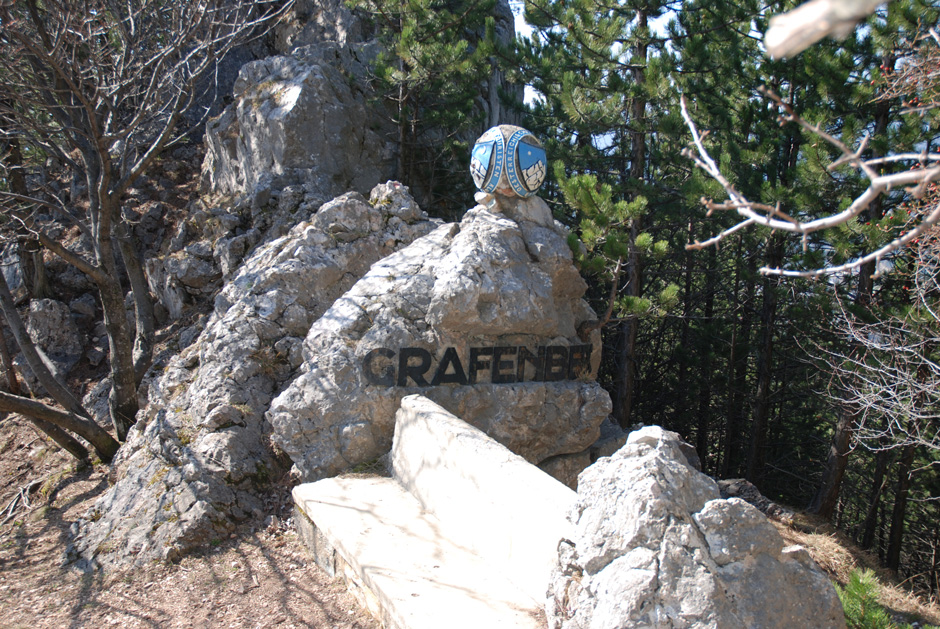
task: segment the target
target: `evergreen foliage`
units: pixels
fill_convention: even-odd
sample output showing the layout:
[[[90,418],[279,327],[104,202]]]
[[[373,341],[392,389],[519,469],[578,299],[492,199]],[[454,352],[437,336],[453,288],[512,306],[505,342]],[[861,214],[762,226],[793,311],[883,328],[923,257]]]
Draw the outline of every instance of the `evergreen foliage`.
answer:
[[[867,569],[863,570],[856,569],[850,574],[849,581],[844,587],[835,586],[845,613],[847,626],[851,629],[897,629],[898,625],[891,621],[889,614],[877,601],[879,582],[873,571]]]
[[[835,399],[831,367],[816,360],[826,351],[850,356],[854,345],[834,326],[842,307],[869,323],[911,310],[910,290],[918,268],[908,253],[894,259],[894,273],[871,281],[872,268],[821,281],[761,277],[758,267],[810,268],[852,260],[894,237],[907,221],[908,193],[897,189],[860,220],[800,242],[763,230],[742,230],[705,252],[684,251],[685,245],[712,236],[736,223],[730,211],[703,216],[701,198],[722,199],[724,190],[678,154],[690,140],[678,115],[679,94],[683,94],[711,152],[732,184],[749,199],[780,204],[781,211],[800,220],[838,212],[868,186],[854,168],[829,169],[838,151],[793,122],[780,122],[780,111],[763,94],[769,89],[807,120],[853,147],[869,134],[869,155],[936,144],[935,110],[921,106],[932,97],[887,88],[883,76],[904,66],[906,44],[938,20],[935,5],[917,0],[896,0],[843,41],[823,40],[792,60],[770,60],[764,55],[760,38],[771,16],[799,4],[693,0],[680,3],[533,0],[525,3],[525,16],[535,33],[518,45],[519,77],[535,90],[525,125],[542,138],[554,163],[542,193],[583,244],[580,266],[592,279],[589,296],[605,327],[601,380],[614,397],[615,413],[622,424],[655,423],[677,431],[696,445],[706,471],[721,477],[747,476],[767,495],[794,505],[807,504],[825,479],[827,447],[845,426],[857,423],[853,409]],[[894,474],[904,474],[900,448],[885,460],[884,490],[875,496],[875,544],[888,556],[892,511],[901,510],[903,523],[924,526],[936,504],[936,467],[922,449],[909,464],[908,500],[900,500]],[[845,492],[834,504],[833,518],[862,537],[879,450],[856,447],[838,454],[851,460]],[[917,576],[922,587],[936,588],[937,565],[926,557],[939,542],[935,531],[904,535],[902,573]],[[919,568],[904,564],[916,555]],[[610,321],[603,316],[614,301]],[[915,115],[899,114],[914,105]]]
[[[399,152],[398,178],[412,187],[423,207],[435,215],[454,217],[465,208],[467,198],[472,197],[472,186],[467,175],[469,164],[469,147],[485,123],[483,110],[476,103],[482,86],[493,75],[495,46],[493,11],[497,0],[351,0],[350,6],[368,14],[379,29],[379,37],[385,47],[374,67],[375,90],[385,102],[397,135],[396,140]]]

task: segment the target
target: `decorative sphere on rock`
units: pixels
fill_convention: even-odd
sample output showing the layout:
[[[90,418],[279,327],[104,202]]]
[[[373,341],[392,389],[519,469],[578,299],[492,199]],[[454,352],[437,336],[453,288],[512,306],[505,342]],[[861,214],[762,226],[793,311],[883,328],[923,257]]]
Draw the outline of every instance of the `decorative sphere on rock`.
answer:
[[[475,184],[479,189],[487,193],[497,192],[506,196],[530,197],[537,191],[545,179],[547,162],[546,153],[539,140],[526,129],[512,125],[499,125],[488,130],[477,140],[472,150],[470,170]]]

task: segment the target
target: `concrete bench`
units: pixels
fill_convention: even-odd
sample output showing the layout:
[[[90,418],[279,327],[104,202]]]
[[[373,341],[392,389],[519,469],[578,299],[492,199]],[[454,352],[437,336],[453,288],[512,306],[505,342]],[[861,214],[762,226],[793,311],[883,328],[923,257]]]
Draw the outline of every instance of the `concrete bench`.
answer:
[[[420,395],[406,396],[398,413],[390,462],[392,478],[348,476],[298,486],[293,491],[297,526],[321,567],[346,579],[352,591],[389,628],[414,629],[450,627],[545,627],[543,608],[550,572],[557,556],[557,545],[569,526],[565,516],[575,499],[574,492],[476,429]]]

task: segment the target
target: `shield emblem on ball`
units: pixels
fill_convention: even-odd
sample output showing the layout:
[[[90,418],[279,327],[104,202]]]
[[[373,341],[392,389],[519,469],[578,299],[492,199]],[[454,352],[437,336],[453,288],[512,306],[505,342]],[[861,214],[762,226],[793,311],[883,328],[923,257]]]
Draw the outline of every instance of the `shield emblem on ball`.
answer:
[[[504,151],[503,137],[498,128],[493,128],[480,137],[472,149],[471,156],[470,171],[475,184],[480,189],[486,192],[493,192],[496,188],[503,171]]]
[[[547,159],[545,150],[541,147],[530,143],[524,140],[519,143],[518,156],[522,182],[529,192],[534,192],[541,186],[544,181],[546,174],[546,163]]]

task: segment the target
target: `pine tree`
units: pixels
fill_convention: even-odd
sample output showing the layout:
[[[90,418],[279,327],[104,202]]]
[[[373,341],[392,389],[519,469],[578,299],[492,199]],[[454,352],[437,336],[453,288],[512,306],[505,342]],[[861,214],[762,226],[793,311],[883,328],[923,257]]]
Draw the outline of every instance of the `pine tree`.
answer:
[[[648,116],[658,108],[657,97],[668,86],[664,75],[669,62],[661,41],[650,34],[649,21],[663,15],[667,2],[641,1],[611,4],[598,0],[537,0],[526,4],[526,18],[535,28],[535,35],[520,47],[527,80],[540,94],[526,124],[544,140],[554,160],[554,181],[548,184],[547,191],[559,205],[558,215],[576,228],[588,254],[580,261],[586,271],[596,273],[613,285],[599,326],[611,320],[618,323],[617,349],[609,371],[614,397],[614,415],[622,426],[630,425],[636,385],[636,340],[640,320],[677,304],[678,286],[671,282],[651,282],[644,277],[643,265],[649,258],[666,254],[668,241],[655,239],[645,223],[651,207],[659,204],[661,193],[652,183],[658,164],[651,138],[654,131]]]
[[[484,121],[483,111],[476,103],[482,85],[492,78],[495,61],[493,13],[497,0],[353,0],[350,5],[371,15],[379,31],[379,37],[385,47],[374,67],[375,90],[385,102],[395,129],[398,149],[397,177],[413,188],[423,206],[436,215],[450,216],[466,207],[466,200],[472,196],[468,175],[469,146]]]

